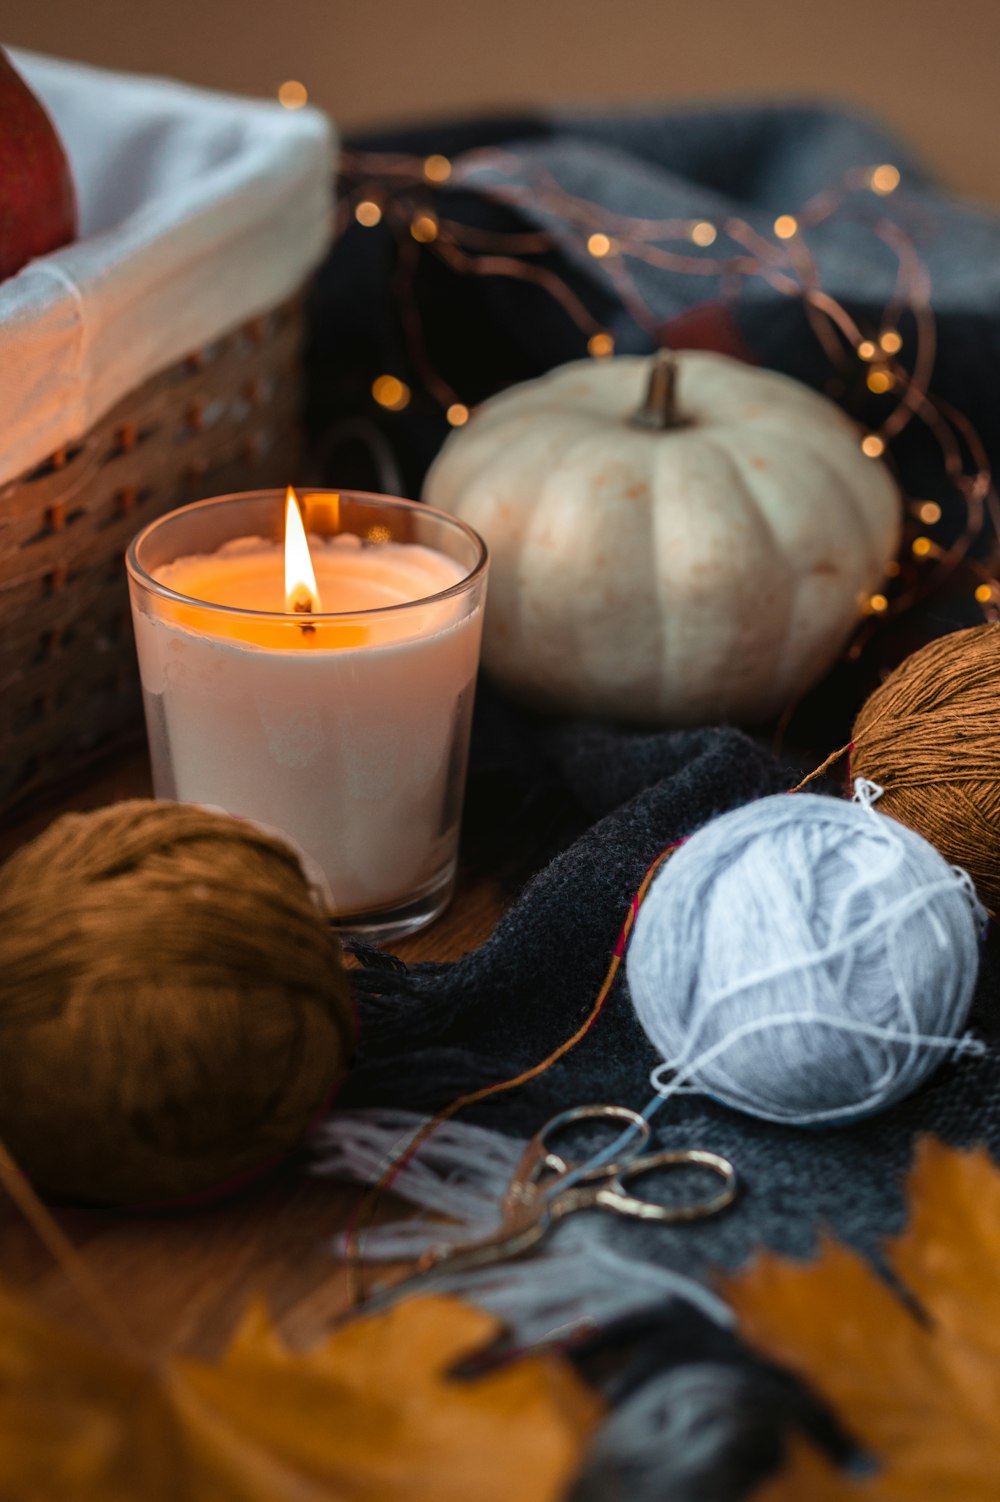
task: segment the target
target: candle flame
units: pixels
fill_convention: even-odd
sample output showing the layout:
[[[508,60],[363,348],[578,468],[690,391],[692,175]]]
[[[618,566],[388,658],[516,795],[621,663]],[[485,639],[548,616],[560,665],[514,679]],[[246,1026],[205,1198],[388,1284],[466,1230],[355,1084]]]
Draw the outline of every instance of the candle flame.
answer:
[[[286,493],[285,530],[285,610],[290,613],[313,613],[322,609],[298,497],[290,485]]]

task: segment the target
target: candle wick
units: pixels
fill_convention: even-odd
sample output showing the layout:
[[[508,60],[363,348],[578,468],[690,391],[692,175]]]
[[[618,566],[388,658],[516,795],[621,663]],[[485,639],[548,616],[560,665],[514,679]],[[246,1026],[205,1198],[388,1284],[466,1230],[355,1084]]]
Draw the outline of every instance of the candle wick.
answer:
[[[311,614],[313,609],[312,599],[308,597],[304,598],[300,596],[293,602],[293,611],[297,614]],[[304,635],[311,635],[315,634],[316,628],[313,624],[302,623],[300,629]]]

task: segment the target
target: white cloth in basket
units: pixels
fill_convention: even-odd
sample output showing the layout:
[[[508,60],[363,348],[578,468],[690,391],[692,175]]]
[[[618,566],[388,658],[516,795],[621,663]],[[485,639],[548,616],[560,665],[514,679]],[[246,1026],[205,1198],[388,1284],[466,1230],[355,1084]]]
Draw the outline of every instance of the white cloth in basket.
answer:
[[[292,293],[321,258],[330,238],[335,133],[326,116],[310,108],[289,112],[274,104],[207,92],[164,80],[118,74],[10,49],[10,57],[51,114],[67,148],[81,206],[79,242],[37,260],[0,285],[0,484],[13,480],[61,446],[81,437],[115,402],[152,375]]]

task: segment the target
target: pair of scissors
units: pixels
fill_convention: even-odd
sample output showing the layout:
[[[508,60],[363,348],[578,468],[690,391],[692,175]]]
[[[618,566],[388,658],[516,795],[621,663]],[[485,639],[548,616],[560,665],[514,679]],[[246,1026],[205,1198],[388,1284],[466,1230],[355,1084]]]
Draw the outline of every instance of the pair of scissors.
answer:
[[[622,1106],[594,1104],[569,1109],[551,1118],[528,1143],[504,1194],[501,1225],[492,1235],[473,1242],[443,1243],[427,1248],[415,1268],[415,1277],[440,1269],[449,1273],[487,1266],[521,1256],[543,1239],[553,1226],[570,1214],[594,1208],[645,1221],[671,1225],[711,1217],[732,1204],[737,1192],[737,1172],[729,1160],[713,1152],[696,1149],[667,1150],[646,1154],[652,1130],[647,1120],[637,1112]],[[618,1122],[628,1131],[614,1162],[571,1163],[549,1145],[558,1133],[576,1124],[592,1120]],[[703,1197],[672,1204],[659,1204],[629,1192],[637,1179],[655,1171],[694,1167],[708,1170],[721,1180],[721,1187]]]

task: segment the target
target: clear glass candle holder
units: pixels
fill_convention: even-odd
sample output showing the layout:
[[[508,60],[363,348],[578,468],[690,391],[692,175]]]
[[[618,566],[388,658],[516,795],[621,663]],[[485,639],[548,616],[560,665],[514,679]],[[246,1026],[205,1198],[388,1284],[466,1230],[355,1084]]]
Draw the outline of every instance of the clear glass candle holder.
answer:
[[[488,566],[486,547],[474,530],[451,516],[411,502],[371,494],[325,491],[303,492],[302,511],[316,573],[319,599],[311,613],[288,612],[284,572],[285,492],[269,491],[219,497],[184,507],[153,522],[133,540],[126,555],[155,796],[222,807],[288,835],[322,869],[328,886],[331,922],[344,929],[385,941],[416,930],[440,915],[453,891]]]

